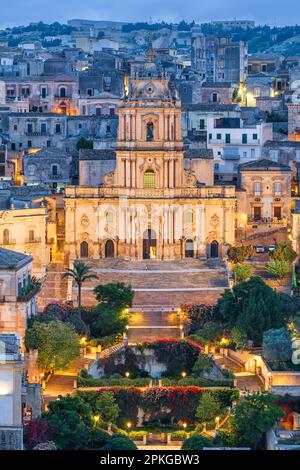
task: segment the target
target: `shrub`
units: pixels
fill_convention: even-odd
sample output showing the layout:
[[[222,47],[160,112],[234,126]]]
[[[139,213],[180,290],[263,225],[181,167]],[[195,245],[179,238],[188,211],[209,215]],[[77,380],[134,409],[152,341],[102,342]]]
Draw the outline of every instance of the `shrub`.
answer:
[[[110,436],[107,432],[102,429],[96,428],[95,427],[90,429],[88,439],[88,448],[98,450],[96,449],[101,449],[105,444],[109,442],[110,438]]]
[[[142,431],[131,431],[129,434],[130,439],[132,439],[134,441],[143,441],[144,436],[147,434],[146,432]]]
[[[287,276],[291,271],[291,265],[289,261],[276,259],[273,259],[268,263],[267,268],[269,273],[276,277],[281,279]]]
[[[175,431],[172,433],[171,434],[171,439],[174,441],[183,441],[187,438],[187,434],[186,431],[181,431],[181,430],[179,431]]]
[[[61,321],[64,321],[70,316],[71,312],[71,308],[69,304],[64,302],[61,302],[56,301],[49,303],[44,309],[43,314],[48,315],[52,315],[54,316]]]
[[[274,260],[283,261],[287,261],[288,263],[292,263],[296,258],[297,257],[297,253],[293,250],[291,241],[280,241],[276,246],[274,251],[270,253],[270,258]]]
[[[292,344],[290,335],[289,331],[284,328],[278,329],[272,329],[265,332],[263,338],[263,356],[267,361],[274,362],[283,362],[291,360],[292,352]]]
[[[198,435],[193,435],[184,442],[182,446],[182,450],[203,450],[204,447],[213,447],[213,445],[212,440],[206,437]]]
[[[253,256],[254,252],[253,247],[249,245],[245,246],[241,245],[242,246],[235,246],[231,247],[228,251],[228,256],[229,260],[235,264],[242,263],[247,259],[251,258]]]
[[[137,447],[133,441],[127,437],[124,436],[116,437],[113,436],[102,448],[102,450],[137,450]]]
[[[237,264],[233,267],[232,272],[237,282],[241,282],[246,281],[253,276],[254,270],[254,268],[250,265]]]

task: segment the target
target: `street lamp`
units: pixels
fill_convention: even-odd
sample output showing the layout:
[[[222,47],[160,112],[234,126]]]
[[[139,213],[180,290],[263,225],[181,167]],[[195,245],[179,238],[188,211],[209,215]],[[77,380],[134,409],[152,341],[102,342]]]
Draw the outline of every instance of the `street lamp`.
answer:
[[[187,373],[183,371],[181,374],[181,375],[184,379],[187,375]]]
[[[127,422],[126,425],[128,429],[129,431],[132,425],[132,423],[131,422]]]
[[[98,415],[94,415],[93,418],[95,426],[99,423],[100,419],[100,416]]]
[[[126,373],[125,371],[125,377],[128,378],[129,378],[130,374],[131,373],[127,371]]]

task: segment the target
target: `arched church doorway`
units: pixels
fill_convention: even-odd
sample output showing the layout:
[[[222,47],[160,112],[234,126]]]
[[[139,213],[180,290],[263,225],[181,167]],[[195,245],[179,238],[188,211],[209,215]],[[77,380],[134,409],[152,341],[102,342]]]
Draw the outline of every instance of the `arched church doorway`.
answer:
[[[185,245],[185,257],[188,258],[193,258],[194,256],[194,244],[193,240],[189,239],[187,239]]]
[[[157,254],[157,245],[156,234],[154,230],[149,229],[145,231],[143,235],[143,259],[155,259]]]
[[[107,240],[105,244],[105,258],[114,258],[114,244],[112,240]]]
[[[81,242],[80,247],[80,257],[83,258],[87,258],[88,256],[88,243],[86,241],[82,241],[84,242]]]
[[[210,249],[210,254],[212,258],[218,258],[219,256],[219,243],[215,240],[211,242]]]

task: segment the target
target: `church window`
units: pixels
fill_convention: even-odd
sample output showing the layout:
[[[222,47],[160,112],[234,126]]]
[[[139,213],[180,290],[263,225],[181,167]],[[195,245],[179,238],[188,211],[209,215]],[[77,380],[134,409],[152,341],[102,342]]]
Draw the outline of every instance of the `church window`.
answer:
[[[106,217],[107,224],[108,223],[113,223],[113,213],[111,212],[107,212]]]
[[[153,122],[149,122],[147,123],[146,134],[146,140],[149,141],[153,141],[154,139],[154,127]]]
[[[147,170],[144,174],[144,188],[146,189],[150,189],[155,188],[155,174],[153,170]]]

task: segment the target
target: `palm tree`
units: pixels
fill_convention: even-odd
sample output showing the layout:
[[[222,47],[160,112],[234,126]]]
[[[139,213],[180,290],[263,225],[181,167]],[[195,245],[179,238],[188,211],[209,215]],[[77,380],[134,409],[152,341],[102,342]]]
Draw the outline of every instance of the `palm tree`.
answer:
[[[73,279],[77,285],[78,291],[78,315],[81,319],[81,291],[82,285],[85,281],[93,279],[98,279],[98,276],[94,274],[90,274],[92,267],[87,264],[79,260],[75,260],[73,269],[67,268],[65,272],[62,277],[65,278],[69,277]]]

